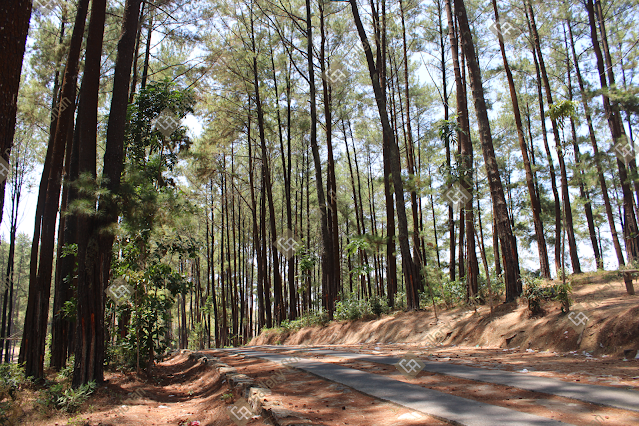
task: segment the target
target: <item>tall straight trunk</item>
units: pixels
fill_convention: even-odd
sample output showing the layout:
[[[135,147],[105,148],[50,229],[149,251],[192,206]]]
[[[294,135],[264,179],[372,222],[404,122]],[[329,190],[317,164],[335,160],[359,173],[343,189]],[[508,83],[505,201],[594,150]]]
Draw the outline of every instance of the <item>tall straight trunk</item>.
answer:
[[[21,77],[22,65],[32,8],[32,0],[5,0],[0,7],[0,56],[2,60],[0,64],[0,115],[0,155],[8,161],[13,143],[15,131],[18,93]],[[6,180],[0,183],[0,212],[3,212]],[[7,169],[4,173],[8,173]]]
[[[551,275],[550,271],[549,260],[543,225],[541,218],[541,206],[534,184],[534,178],[528,154],[528,150],[525,139],[518,98],[512,73],[506,55],[504,41],[500,31],[500,22],[498,9],[496,0],[492,0],[500,48],[502,56],[509,87],[515,121],[526,177],[526,182],[528,189],[531,206],[540,262],[540,272],[543,277],[550,279]]]
[[[604,174],[594,128],[591,111],[589,104],[590,98],[586,91],[586,88],[581,74],[572,31],[572,24],[569,18],[567,22],[573,60],[579,86],[589,132],[590,141],[593,148],[593,157],[596,165],[598,178],[602,193],[605,211],[612,237],[612,240],[619,266],[624,266],[625,263],[616,228],[612,207]]]
[[[10,194],[11,198],[11,208],[9,228],[9,248],[7,258],[6,271],[2,285],[3,292],[2,321],[0,332],[0,363],[2,360],[4,350],[5,356],[4,363],[11,363],[8,352],[10,340],[12,308],[14,296],[14,282],[13,278],[14,274],[15,252],[18,216],[21,193],[25,178],[24,163],[18,156],[14,156],[16,162],[12,165],[12,190]]]
[[[409,178],[415,179],[418,172],[416,168],[411,122],[409,79],[408,48],[407,44],[403,1],[399,0],[400,6],[402,29],[403,49],[404,83],[406,118],[406,143],[407,159]],[[413,225],[413,254],[416,267],[419,275],[420,284],[422,281],[421,267],[422,269],[421,251],[420,230],[417,192],[415,184],[412,184],[410,193],[411,201]]]
[[[62,255],[62,247],[67,247],[77,242],[76,230],[77,226],[77,217],[68,211],[69,207],[77,198],[77,187],[69,183],[76,181],[78,175],[79,126],[75,126],[73,136],[68,138],[65,157],[65,171],[67,184],[64,189],[61,206],[61,211],[65,213],[61,218],[59,226],[59,236],[55,277],[55,287],[53,313],[51,332],[51,367],[58,370],[66,366],[67,354],[72,347],[73,329],[75,322],[70,321],[62,315],[62,309],[67,301],[71,300],[73,296],[71,289],[71,284],[73,280],[76,260],[76,255],[69,253]]]
[[[578,255],[575,235],[574,230],[567,175],[563,151],[563,142],[559,134],[559,128],[556,118],[551,118],[554,138],[560,167],[561,179],[563,208],[565,219],[565,230],[567,235],[573,273],[581,273],[581,269]],[[531,2],[527,0],[527,5],[528,15],[532,32],[534,46],[536,50],[543,84],[545,91],[548,104],[552,106],[553,102],[552,93],[544,61],[534,15]],[[544,120],[545,116],[540,118]]]
[[[384,136],[389,142],[388,155],[384,157],[384,163],[389,163],[395,198],[398,224],[398,237],[402,259],[402,263],[405,280],[407,300],[407,309],[413,310],[419,309],[419,300],[417,292],[419,275],[412,258],[408,237],[407,217],[405,207],[403,183],[401,177],[401,167],[398,149],[390,123],[386,103],[386,97],[381,85],[379,67],[384,67],[378,62],[376,66],[364,27],[360,17],[356,0],[350,0],[351,7],[360,39],[364,48],[365,54],[382,126]]]
[[[456,241],[454,211],[453,204],[448,204],[448,221],[449,243],[449,273],[451,282],[456,280],[456,259],[455,255]],[[448,132],[446,132],[445,140],[446,160],[448,178],[450,177],[451,163],[451,142]],[[447,86],[446,75],[446,60],[443,47],[443,41],[440,37],[441,56],[440,63],[442,70],[442,83],[445,88]],[[449,110],[448,99],[444,98],[444,120],[449,121]],[[455,20],[449,19],[449,35],[451,31],[457,36],[456,25]],[[450,0],[445,2],[447,9],[447,14],[453,14]]]
[[[322,298],[323,306],[331,319],[333,314],[335,299],[330,296],[330,289],[335,288],[336,276],[333,263],[333,247],[331,234],[329,233],[328,216],[326,206],[326,199],[324,191],[323,182],[317,137],[317,115],[313,44],[310,0],[305,0],[306,15],[307,59],[309,78],[308,76],[309,86],[311,130],[310,135],[311,149],[315,168],[316,184],[319,208],[320,212],[321,230],[323,247],[322,260],[322,287],[323,285]]]
[[[260,235],[258,230],[257,205],[255,194],[254,169],[251,134],[251,109],[249,104],[249,109],[247,121],[247,141],[248,149],[249,185],[251,200],[252,222],[253,226],[252,231],[258,270],[257,281],[258,309],[258,330],[262,329],[266,323],[264,302],[263,283],[262,275],[263,267]]]
[[[553,205],[555,220],[555,268],[558,276],[561,269],[561,205],[556,180],[556,174],[553,160],[548,142],[545,117],[545,110],[543,98],[543,93],[540,70],[535,49],[533,46],[532,52],[536,73],[536,77],[537,95],[540,113],[540,121],[542,137],[549,167],[549,174],[554,201]]]
[[[327,203],[328,212],[327,221],[332,244],[332,257],[331,261],[333,268],[333,277],[329,291],[329,299],[336,300],[339,291],[340,275],[340,261],[337,195],[335,164],[333,152],[332,135],[333,120],[332,115],[332,88],[328,78],[323,78],[322,82],[326,137],[327,153],[327,192],[328,196]],[[330,68],[330,58],[326,57],[327,42],[325,24],[325,20],[323,0],[319,0],[320,24],[320,55],[319,59],[322,76],[326,76],[326,70]]]
[[[515,300],[521,292],[521,287],[517,248],[512,229],[493,145],[490,126],[481,78],[481,73],[478,60],[475,51],[465,6],[463,0],[454,0],[455,10],[459,24],[459,30],[462,41],[462,48],[465,53],[479,129],[479,133],[491,194],[497,228],[504,258],[504,274],[506,293],[506,303]]]
[[[604,110],[614,144],[623,144],[627,143],[619,112],[615,104],[611,103],[609,98],[605,92],[608,87],[602,52],[599,43],[595,18],[595,9],[593,4],[593,0],[588,0],[586,5],[591,33],[591,38],[596,58],[597,65],[602,93]],[[617,157],[617,162],[623,198],[623,225],[627,257],[630,264],[639,256],[639,234],[634,207],[633,195],[630,187],[627,169],[622,161]],[[634,294],[634,289],[632,281],[628,274],[624,274],[624,280],[628,294]],[[609,78],[612,77],[611,85],[614,81],[612,69],[609,69],[608,74]],[[599,25],[603,27],[603,20],[601,20]]]
[[[57,105],[57,118],[51,127],[52,133],[40,185],[31,253],[29,297],[19,358],[20,363],[25,362],[25,375],[39,378],[43,376],[44,350],[49,306],[55,231],[60,191],[60,182],[66,141],[73,116],[75,101],[79,60],[89,0],[79,0],[74,28],[71,39],[60,97],[60,101]]]
[[[290,66],[287,71],[286,80],[287,114],[287,154],[285,151],[282,130],[281,115],[279,105],[276,106],[278,129],[278,133],[280,145],[280,153],[282,161],[282,170],[284,178],[284,188],[286,204],[286,210],[287,228],[293,232],[291,193],[291,95]],[[294,270],[295,258],[291,256],[287,260],[287,271],[289,298],[289,320],[294,320],[297,316],[297,294],[295,288],[295,277]],[[274,56],[273,52],[271,60],[275,98],[279,100],[279,95],[277,79],[275,71]]]
[[[104,314],[103,310],[105,293],[101,280],[98,224],[94,213],[78,213],[78,255],[77,308],[75,346],[75,361],[72,385],[76,388],[91,381],[103,382],[104,342]],[[93,180],[96,180],[97,113],[100,77],[100,67],[104,29],[106,0],[93,0],[86,47],[86,59],[81,88],[82,102],[78,109],[79,141],[79,173]],[[96,202],[92,194],[88,194],[86,202],[90,205]]]
[[[478,293],[478,264],[476,255],[473,204],[473,149],[470,137],[470,129],[466,95],[465,82],[462,76],[459,58],[459,51],[451,7],[450,0],[446,0],[446,7],[453,64],[456,86],[456,97],[457,103],[456,108],[457,122],[461,131],[457,133],[461,154],[461,166],[462,170],[461,185],[470,197],[464,200],[463,217],[466,222],[464,229],[467,247],[467,273],[459,276],[465,276],[467,285],[467,299],[472,300]],[[463,260],[460,256],[460,265]]]
[[[266,190],[266,195],[268,200],[269,216],[269,220],[271,236],[273,242],[277,241],[277,233],[270,172],[269,158],[266,143],[264,116],[260,94],[259,79],[258,75],[256,46],[253,25],[253,18],[251,15],[251,29],[252,47],[255,54],[253,57],[253,79],[257,118],[258,120],[258,130],[262,153],[263,186]],[[282,297],[282,281],[280,273],[278,252],[273,246],[271,249],[274,277],[273,284],[275,321],[278,326],[284,318],[286,314]]]
[[[578,174],[578,179],[580,194],[581,198],[585,200],[584,207],[591,242],[595,259],[596,269],[603,269],[603,259],[599,250],[591,203],[589,196],[585,189],[584,180],[585,174],[583,167],[577,135],[576,126],[574,118],[570,116],[570,123],[572,139],[572,143],[574,151],[576,169]],[[566,53],[567,92],[569,101],[573,102],[573,95],[570,54],[565,24],[562,23]]]
[[[605,19],[601,2],[600,0],[594,0],[594,9],[597,19],[601,36],[601,45],[604,57],[608,81],[607,82],[610,87],[616,87],[615,77],[614,73],[613,64],[610,51],[605,24]],[[614,108],[616,111],[616,120],[618,121],[618,125],[621,129],[621,133],[626,142],[628,142],[622,120],[621,111],[618,105],[614,102]],[[628,167],[631,176],[637,173],[636,161],[634,157],[628,161]],[[636,203],[639,203],[639,183],[636,179],[633,180],[636,197]],[[632,132],[630,135],[630,143],[632,140]]]

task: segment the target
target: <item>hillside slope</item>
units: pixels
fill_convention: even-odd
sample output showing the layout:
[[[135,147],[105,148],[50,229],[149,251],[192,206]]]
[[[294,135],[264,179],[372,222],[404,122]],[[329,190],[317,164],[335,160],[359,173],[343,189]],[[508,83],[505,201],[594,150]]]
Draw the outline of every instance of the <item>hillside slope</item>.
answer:
[[[432,309],[418,312],[402,312],[375,319],[365,319],[353,321],[333,322],[326,326],[305,327],[297,331],[267,330],[252,340],[248,345],[284,344],[295,345],[392,343],[407,343],[423,345],[456,345],[507,348],[515,347],[561,351],[585,351],[597,354],[610,354],[630,356],[630,352],[639,349],[639,297],[627,295],[622,280],[610,274],[598,274],[574,280],[572,297],[574,302],[569,315],[562,313],[558,302],[546,302],[543,306],[545,314],[532,316],[525,302],[496,305],[491,318],[489,306],[479,306],[476,313],[472,308],[457,308],[450,310],[438,310],[438,321]]]

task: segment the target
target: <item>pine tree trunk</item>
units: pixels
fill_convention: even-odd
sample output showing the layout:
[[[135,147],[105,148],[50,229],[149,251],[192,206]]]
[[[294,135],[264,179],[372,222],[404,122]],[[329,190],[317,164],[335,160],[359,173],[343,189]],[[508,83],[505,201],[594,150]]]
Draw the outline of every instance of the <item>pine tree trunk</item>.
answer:
[[[72,385],[76,388],[91,381],[103,382],[104,338],[104,304],[105,290],[102,284],[98,225],[95,214],[84,212],[78,215],[78,253],[77,310],[75,347],[75,361]],[[100,77],[100,67],[104,29],[106,0],[93,0],[87,39],[85,67],[81,85],[82,103],[78,108],[79,142],[79,175],[85,174],[92,179],[96,179],[97,123],[97,113]],[[95,203],[94,198],[87,198],[87,203]]]
[[[360,17],[356,0],[350,0],[352,12],[355,20],[356,27],[366,55],[368,67],[384,134],[384,138],[388,140],[389,149],[384,157],[384,164],[388,162],[391,174],[396,204],[398,225],[398,237],[402,259],[402,263],[405,280],[407,300],[407,309],[414,310],[419,309],[419,300],[417,292],[419,275],[412,258],[408,237],[407,217],[405,207],[403,184],[401,177],[401,167],[398,149],[390,123],[386,103],[386,97],[380,81],[379,61],[376,67],[367,36]]]
[[[595,19],[595,12],[593,0],[588,0],[586,4],[589,20],[589,24],[591,32],[591,38],[596,58],[600,81],[600,85],[604,93],[602,93],[603,103],[605,113],[614,144],[622,144],[626,143],[625,136],[619,113],[615,105],[611,103],[605,92],[608,86],[604,65],[603,55],[599,44]],[[623,197],[623,205],[624,209],[623,216],[623,225],[627,257],[630,264],[639,256],[639,235],[635,213],[633,195],[629,183],[627,170],[624,164],[617,157],[617,162]],[[634,289],[632,281],[628,274],[624,274],[624,280],[628,294],[634,294]],[[612,69],[609,69],[609,75],[612,76]]]
[[[76,17],[70,44],[60,97],[60,102],[56,105],[57,119],[51,125],[52,134],[41,179],[31,255],[29,297],[19,358],[19,362],[25,362],[25,375],[39,378],[43,376],[44,351],[49,306],[55,231],[60,190],[60,181],[68,129],[73,120],[74,108],[70,108],[75,102],[77,79],[80,53],[88,5],[88,0],[79,0]]]
[[[8,161],[13,143],[15,131],[18,93],[21,77],[22,65],[32,8],[32,0],[5,0],[0,7],[0,55],[1,59],[0,64],[0,112],[0,155]],[[3,212],[6,180],[0,183],[0,212]]]
[[[540,271],[542,276],[549,279],[551,277],[548,254],[543,225],[541,218],[541,206],[534,184],[534,178],[528,154],[528,150],[524,135],[518,98],[512,73],[506,55],[504,42],[500,30],[500,23],[498,9],[496,0],[492,0],[493,7],[495,14],[495,20],[498,30],[499,43],[509,87],[515,121],[526,177],[526,182],[528,189],[531,206],[540,262]]]
[[[466,278],[467,300],[471,300],[478,295],[478,264],[476,255],[474,221],[473,206],[473,149],[470,137],[470,128],[465,83],[462,76],[459,58],[458,38],[454,30],[454,23],[450,0],[446,0],[446,8],[453,65],[456,87],[456,97],[457,103],[456,108],[457,122],[460,129],[458,136],[460,151],[462,175],[461,180],[461,186],[469,196],[464,201],[464,205],[462,210],[465,223],[463,229],[460,222],[460,233],[465,232],[467,254],[465,274],[459,273]],[[460,255],[460,265],[464,263]],[[463,245],[460,240],[460,247]]]
[[[583,167],[577,135],[576,126],[574,118],[570,116],[570,123],[572,139],[572,143],[574,151],[576,170],[578,174],[577,178],[579,185],[580,197],[585,200],[584,207],[591,242],[595,259],[596,269],[603,269],[603,260],[599,249],[590,198],[585,189],[584,180],[585,174]],[[573,102],[573,96],[571,70],[570,56],[566,31],[565,24],[562,24],[563,28],[566,51],[567,88],[569,101]]]
[[[459,24],[459,30],[462,41],[462,47],[466,58],[479,129],[479,133],[490,189],[497,229],[504,256],[504,275],[506,291],[506,302],[514,301],[519,296],[521,287],[516,243],[513,235],[507,207],[493,145],[490,126],[481,78],[481,73],[478,60],[476,56],[465,6],[463,0],[455,0],[455,10]]]
[[[552,117],[551,121],[556,148],[560,167],[563,207],[565,219],[565,226],[567,235],[573,273],[581,273],[581,269],[577,249],[572,216],[572,211],[569,194],[568,181],[563,152],[563,142],[559,134],[559,130],[557,120]],[[542,53],[534,15],[531,3],[527,0],[527,8],[533,39],[533,43],[536,50],[539,63],[539,67],[547,99],[549,105],[553,104],[552,94]],[[544,120],[545,116],[540,118]]]

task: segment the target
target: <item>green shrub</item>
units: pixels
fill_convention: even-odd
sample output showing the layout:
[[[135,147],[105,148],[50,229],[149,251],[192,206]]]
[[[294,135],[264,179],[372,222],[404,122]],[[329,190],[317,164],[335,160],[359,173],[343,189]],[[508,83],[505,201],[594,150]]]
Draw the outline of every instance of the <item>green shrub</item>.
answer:
[[[71,379],[73,375],[74,365],[74,355],[72,355],[67,359],[67,363],[66,366],[61,369],[58,373],[57,377],[61,380],[67,380]]]
[[[361,304],[361,301],[357,300],[353,295],[349,295],[339,300],[335,305],[335,311],[334,318],[339,321],[340,320],[355,320],[360,318],[363,316]]]
[[[24,370],[16,364],[7,363],[9,364],[0,364],[0,400],[7,398],[15,399],[20,386],[24,381]]]
[[[335,306],[335,320],[356,320],[367,316],[374,315],[378,317],[382,314],[390,311],[387,300],[376,295],[368,299],[370,300],[359,300],[356,296],[351,294],[342,296],[342,299],[337,302]]]
[[[532,276],[522,276],[523,288],[522,296],[528,303],[528,309],[534,314],[538,314],[544,312],[540,304],[544,301],[551,300],[560,302],[562,312],[568,312],[570,307],[571,301],[570,294],[573,290],[569,281],[565,284],[561,283],[547,286],[543,286],[543,280]]]
[[[75,412],[88,398],[97,389],[97,384],[92,381],[84,385],[83,385],[76,389],[70,387],[66,389],[63,384],[57,383],[50,386],[45,392],[45,399],[40,401],[43,405],[61,410],[67,412]]]
[[[386,299],[376,295],[368,300],[371,313],[379,318],[381,315],[389,312],[390,308]]]

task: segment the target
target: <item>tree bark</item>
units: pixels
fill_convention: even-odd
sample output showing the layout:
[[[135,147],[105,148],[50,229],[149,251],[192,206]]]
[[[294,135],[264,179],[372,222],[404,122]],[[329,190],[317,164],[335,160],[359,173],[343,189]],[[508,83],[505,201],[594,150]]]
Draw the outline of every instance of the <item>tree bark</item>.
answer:
[[[509,87],[515,121],[525,172],[527,185],[531,206],[540,262],[540,271],[542,276],[548,279],[551,278],[550,266],[542,219],[541,218],[541,206],[534,184],[534,178],[529,158],[527,145],[525,140],[518,98],[513,77],[506,54],[504,42],[500,30],[500,25],[499,14],[496,0],[492,0],[500,48],[502,56]]]
[[[586,7],[588,14],[592,42],[595,53],[601,88],[605,91],[602,94],[604,110],[614,144],[621,144],[626,143],[625,135],[618,110],[615,105],[611,103],[609,98],[605,92],[608,87],[602,52],[599,43],[597,32],[593,0],[587,0]],[[623,226],[625,241],[626,251],[629,263],[632,263],[639,255],[639,235],[636,218],[634,210],[634,202],[632,193],[629,182],[627,170],[623,162],[617,157],[617,164],[619,171],[619,177],[621,185],[623,197]],[[631,280],[628,274],[624,274],[624,280],[628,294],[634,294],[634,288]],[[609,69],[609,76],[612,76],[612,69]]]
[[[8,161],[14,137],[15,131],[17,108],[17,101],[23,60],[32,7],[32,0],[5,0],[0,7],[0,56],[2,60],[0,64],[0,115],[0,155]],[[3,212],[6,180],[0,184],[0,212]]]
[[[101,282],[99,241],[97,220],[93,212],[83,212],[78,214],[78,251],[77,312],[75,346],[75,361],[72,385],[76,388],[91,381],[103,382],[104,336],[104,315],[103,310],[105,293]],[[100,68],[105,19],[106,0],[93,0],[86,47],[86,59],[81,88],[82,102],[78,109],[79,141],[79,174],[92,182],[96,180],[97,116],[100,76]],[[86,197],[89,204],[95,203],[94,193],[80,195]]]
[[[53,136],[50,140],[40,185],[31,253],[29,296],[19,359],[19,363],[25,362],[25,375],[38,378],[43,377],[44,351],[49,306],[55,231],[60,191],[60,183],[65,146],[68,134],[68,129],[72,122],[74,109],[69,107],[75,103],[78,70],[81,47],[88,7],[88,0],[79,0],[74,28],[71,39],[60,97],[60,102],[56,105],[57,118],[51,126]]]
[[[412,258],[408,237],[407,217],[405,207],[403,184],[401,176],[401,167],[398,149],[390,123],[386,103],[386,97],[381,84],[380,68],[382,64],[375,64],[367,36],[360,17],[356,0],[350,0],[351,7],[358,33],[363,46],[380,117],[384,136],[389,142],[389,149],[384,158],[384,163],[389,163],[397,210],[398,228],[398,237],[405,280],[407,300],[407,309],[413,310],[419,309],[419,300],[417,292],[419,275]]]
[[[481,78],[479,63],[475,51],[465,6],[463,0],[454,0],[455,10],[459,24],[459,30],[468,67],[474,103],[478,121],[479,133],[491,194],[497,228],[504,258],[504,275],[506,291],[506,302],[514,301],[521,291],[520,276],[516,243],[512,230],[505,198],[493,145],[490,126]]]

